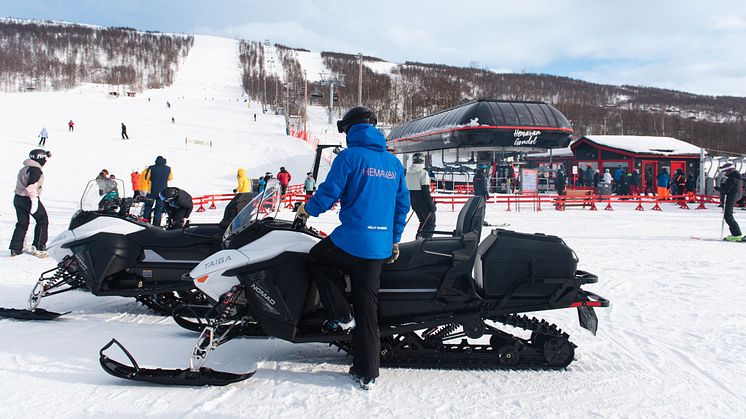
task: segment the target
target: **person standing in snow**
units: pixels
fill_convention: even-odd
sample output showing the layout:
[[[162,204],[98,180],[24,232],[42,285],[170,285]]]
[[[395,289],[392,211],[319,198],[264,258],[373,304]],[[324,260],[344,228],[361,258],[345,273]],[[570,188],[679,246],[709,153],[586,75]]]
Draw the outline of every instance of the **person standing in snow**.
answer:
[[[45,146],[46,141],[48,137],[48,133],[45,127],[43,127],[39,134],[40,140],[38,144],[38,146],[42,147]]]
[[[73,132],[74,130],[74,124],[73,120],[70,120],[68,123],[68,128],[69,132]]]
[[[146,179],[150,184],[150,191],[147,196],[144,209],[143,217],[150,222],[152,214],[152,224],[160,227],[162,214],[164,209],[163,201],[159,198],[159,194],[168,186],[168,181],[173,179],[171,168],[166,165],[166,158],[159,156],[155,159],[155,164],[149,167],[147,172]]]
[[[246,170],[240,167],[237,171],[237,187],[232,191],[235,193],[252,193],[252,189],[251,180],[246,177]]]
[[[336,157],[325,180],[308,202],[298,208],[299,216],[317,216],[333,207],[338,200],[342,206],[339,215],[341,223],[332,233],[314,246],[309,252],[309,264],[323,304],[327,312],[327,320],[321,328],[326,333],[343,333],[352,331],[353,359],[350,375],[365,390],[372,389],[379,374],[380,354],[380,333],[378,325],[378,298],[381,271],[384,263],[393,263],[399,256],[399,242],[406,223],[406,215],[409,210],[409,195],[405,182],[404,169],[400,161],[386,150],[386,139],[375,127],[377,119],[373,111],[365,106],[351,108],[337,124],[339,132],[346,134],[348,148]],[[354,315],[346,298],[344,283],[341,279],[341,272],[349,273],[353,300]]]
[[[415,153],[412,158],[412,163],[407,171],[405,179],[407,188],[409,192],[411,208],[415,213],[420,223],[417,232],[417,238],[429,238],[433,235],[432,231],[435,230],[436,222],[435,213],[437,209],[436,205],[430,193],[430,180],[428,172],[425,169],[425,157],[420,153]]]
[[[739,226],[733,215],[733,209],[736,201],[742,197],[740,196],[743,180],[740,174],[735,168],[734,164],[727,163],[720,167],[720,172],[725,174],[726,181],[721,186],[716,188],[719,192],[725,196],[724,207],[724,220],[728,225],[731,234],[724,239],[728,241],[743,241],[743,236]]]
[[[9,246],[11,257],[19,255],[23,252],[23,245],[31,217],[33,217],[36,223],[32,245],[31,253],[37,256],[46,256],[46,245],[48,234],[48,217],[44,206],[40,200],[44,179],[42,168],[51,156],[51,152],[40,149],[34,149],[29,154],[29,158],[23,162],[23,168],[18,172],[13,204],[17,215],[17,221]]]
[[[129,140],[129,138],[127,132],[127,128],[125,124],[123,123],[121,123],[121,136],[123,140],[125,139]]]
[[[657,184],[658,190],[657,192],[659,196],[664,197],[669,197],[669,189],[668,191],[669,186],[670,176],[666,168],[663,168],[657,179],[658,183]]]
[[[131,174],[131,183],[133,191],[133,198],[138,197],[140,196],[139,183],[140,175],[135,169]]]
[[[647,167],[645,174],[645,192],[646,197],[649,193],[656,197],[655,178],[653,173],[653,169],[651,167]]]
[[[563,167],[562,163],[556,173],[555,184],[556,191],[558,195],[564,195],[567,182],[567,174],[564,169],[564,165]]]
[[[307,177],[304,182],[304,189],[306,196],[307,200],[308,199],[312,196],[316,189],[316,182],[313,176],[312,172],[308,172]]]
[[[292,177],[290,173],[284,168],[286,167],[281,167],[276,177],[280,182],[281,186],[281,191],[282,195],[285,195],[290,181],[291,181]]]
[[[482,196],[485,200],[489,199],[488,180],[485,171],[488,167],[488,165],[484,163],[479,163],[476,170],[472,180],[473,188],[473,192],[474,196]]]

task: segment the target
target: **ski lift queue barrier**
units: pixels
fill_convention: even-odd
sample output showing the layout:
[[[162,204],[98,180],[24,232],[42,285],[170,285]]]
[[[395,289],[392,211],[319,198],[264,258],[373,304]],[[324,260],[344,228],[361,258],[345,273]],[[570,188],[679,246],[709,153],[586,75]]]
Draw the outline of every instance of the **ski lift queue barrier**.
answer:
[[[697,205],[695,209],[706,209],[705,204],[720,204],[720,196],[690,194],[666,196],[622,195],[584,195],[574,196],[551,194],[492,194],[486,202],[489,206],[501,204],[506,206],[506,211],[521,211],[521,205],[528,205],[535,211],[542,211],[542,204],[546,208],[553,208],[558,211],[564,211],[567,206],[579,205],[588,206],[591,211],[598,210],[600,206],[607,211],[613,211],[613,205],[626,204],[636,204],[635,210],[644,211],[643,204],[652,205],[649,210],[662,211],[661,203],[676,203],[681,209],[690,209],[689,204]],[[282,207],[292,209],[299,203],[305,203],[311,197],[303,192],[303,185],[290,185],[280,201]],[[195,212],[203,212],[207,209],[217,209],[216,202],[230,202],[236,194],[231,194],[206,195],[193,198],[194,205],[199,207]],[[457,205],[459,209],[472,195],[468,194],[433,194],[433,199],[437,204],[450,205],[452,211],[456,211]]]

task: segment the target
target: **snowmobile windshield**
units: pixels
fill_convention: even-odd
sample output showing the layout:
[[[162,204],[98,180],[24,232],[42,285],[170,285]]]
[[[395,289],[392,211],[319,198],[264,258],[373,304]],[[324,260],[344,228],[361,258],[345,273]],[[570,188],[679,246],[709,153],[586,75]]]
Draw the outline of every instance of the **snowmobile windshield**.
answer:
[[[281,186],[279,181],[275,179],[270,179],[267,184],[264,190],[260,193],[238,213],[224,233],[223,240],[227,240],[236,234],[238,234],[250,227],[256,221],[275,214],[279,208],[281,197]]]
[[[125,186],[124,181],[120,179],[103,178],[89,181],[80,200],[78,210],[87,211],[96,211],[105,207],[108,202],[116,200],[125,196]]]

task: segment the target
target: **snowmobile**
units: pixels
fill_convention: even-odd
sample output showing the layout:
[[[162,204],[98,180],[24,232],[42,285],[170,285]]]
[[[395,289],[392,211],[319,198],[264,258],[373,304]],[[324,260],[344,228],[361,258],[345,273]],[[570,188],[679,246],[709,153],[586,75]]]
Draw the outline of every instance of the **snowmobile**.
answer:
[[[73,215],[68,228],[48,244],[47,251],[58,263],[56,267],[42,273],[28,297],[28,309],[16,309],[0,308],[0,317],[28,320],[52,320],[66,313],[56,313],[38,307],[43,298],[78,289],[100,296],[113,296],[132,297],[158,314],[171,315],[174,308],[188,302],[194,311],[200,306],[209,307],[203,293],[196,289],[191,281],[185,281],[181,275],[192,270],[199,262],[221,249],[222,235],[226,229],[216,224],[192,225],[181,230],[167,231],[152,225],[129,213],[133,198],[114,199],[107,201],[99,200],[95,183],[90,181],[81,199],[79,210]],[[120,190],[124,191],[123,182]]]
[[[598,322],[593,307],[608,307],[609,301],[580,287],[597,282],[596,275],[576,270],[578,259],[574,252],[558,237],[496,229],[480,244],[485,205],[482,197],[473,197],[468,200],[459,214],[455,231],[435,232],[437,236],[400,244],[400,256],[396,262],[385,266],[382,272],[379,299],[382,365],[397,367],[472,368],[564,368],[573,361],[575,346],[557,326],[521,313],[576,307],[581,326],[595,334]],[[205,367],[208,354],[222,344],[238,336],[274,337],[297,343],[318,342],[327,343],[349,353],[353,351],[350,335],[341,333],[323,334],[321,326],[325,316],[307,265],[308,251],[325,236],[300,218],[290,221],[259,215],[273,213],[279,202],[279,187],[274,183],[264,196],[257,197],[238,214],[224,234],[223,249],[203,261],[187,275],[215,306],[203,319],[204,324],[186,369],[143,368],[117,339],[113,339],[100,350],[99,363],[108,374],[124,379],[170,385],[225,385],[249,378],[254,372],[244,374],[218,371]],[[531,332],[529,338],[514,336],[500,329],[503,324]],[[106,352],[117,346],[129,360],[131,366],[113,359]]]

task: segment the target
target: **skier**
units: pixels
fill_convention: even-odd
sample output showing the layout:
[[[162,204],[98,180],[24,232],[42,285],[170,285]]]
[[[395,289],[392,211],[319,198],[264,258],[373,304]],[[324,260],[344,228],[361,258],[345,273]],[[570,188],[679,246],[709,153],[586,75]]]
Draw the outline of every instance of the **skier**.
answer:
[[[253,114],[254,120],[255,123],[256,121],[256,113]]]
[[[283,196],[286,193],[289,183],[292,178],[291,174],[284,168],[286,167],[281,167],[276,177],[280,181],[281,187],[281,192]]]
[[[735,241],[733,242],[743,241],[743,236],[739,226],[733,215],[733,208],[736,201],[740,199],[741,185],[743,181],[740,174],[735,168],[734,164],[727,163],[720,167],[720,172],[725,174],[726,180],[721,186],[715,189],[725,196],[724,207],[724,220],[728,225],[731,234],[724,239],[727,241]]]
[[[347,148],[335,158],[326,179],[307,203],[301,205],[297,211],[300,216],[316,216],[330,209],[339,200],[341,204],[340,217],[341,225],[309,251],[309,261],[328,319],[321,328],[327,333],[352,332],[354,353],[350,375],[365,390],[372,389],[379,374],[380,354],[380,335],[377,318],[380,275],[383,263],[393,263],[399,256],[399,244],[409,209],[409,196],[405,183],[404,168],[397,158],[386,151],[386,139],[375,127],[378,119],[370,108],[360,106],[350,109],[337,124],[339,132],[347,135]],[[353,298],[354,316],[345,295],[341,272],[349,273]]]
[[[45,127],[43,127],[39,134],[40,140],[38,144],[38,146],[42,147],[45,146],[46,141],[48,137],[48,133]]]
[[[133,198],[141,196],[140,195],[139,184],[140,174],[135,169],[131,174],[131,183],[133,191]]]
[[[560,165],[560,167],[557,171],[555,181],[555,187],[558,195],[564,195],[567,181],[567,174],[564,169],[564,165]]]
[[[309,199],[316,189],[316,182],[313,176],[312,172],[308,172],[307,177],[304,182],[304,189],[306,196],[307,199]]]
[[[484,163],[479,163],[475,172],[474,176],[472,180],[473,186],[473,192],[474,196],[483,196],[485,200],[489,199],[488,180],[485,171],[488,167],[488,165]]]
[[[159,197],[160,192],[164,190],[168,185],[168,181],[173,180],[172,172],[170,167],[166,165],[166,159],[159,155],[155,160],[155,164],[149,167],[147,172],[146,179],[150,184],[150,190],[147,196],[150,200],[146,200],[143,217],[150,222],[152,214],[152,224],[156,226],[160,226],[161,218],[163,210],[163,202]],[[153,215],[153,206],[155,207]]]
[[[437,207],[430,194],[430,181],[429,176],[424,167],[425,159],[421,153],[415,153],[412,158],[412,163],[406,173],[406,185],[409,192],[411,206],[417,217],[420,223],[417,232],[417,237],[428,238],[432,237],[436,224],[436,219],[435,214]]]
[[[166,230],[176,230],[181,229],[188,224],[187,220],[193,209],[193,204],[191,195],[184,190],[174,187],[167,187],[159,193],[159,200],[163,201],[168,218]]]
[[[682,169],[676,169],[672,183],[672,187],[674,190],[674,195],[680,195],[684,194],[685,190],[686,178]]]
[[[29,158],[23,162],[23,167],[18,173],[13,204],[16,210],[17,220],[10,244],[10,257],[22,254],[25,237],[29,224],[29,216],[33,217],[36,223],[32,245],[30,253],[39,257],[45,257],[48,232],[48,219],[46,210],[39,197],[42,191],[44,179],[42,168],[51,156],[51,152],[40,149],[34,149],[29,154]]]
[[[73,132],[74,130],[74,124],[73,120],[70,120],[68,123],[68,128],[69,132]]]
[[[246,170],[240,167],[237,171],[237,187],[232,191],[235,193],[252,193],[252,189],[251,180],[246,177]]]
[[[129,138],[127,132],[127,128],[125,124],[123,123],[121,123],[121,136],[123,140],[125,139],[129,140]]]
[[[637,169],[633,169],[630,179],[630,194],[635,196],[640,195],[641,191],[640,192],[641,178],[639,171]]]

